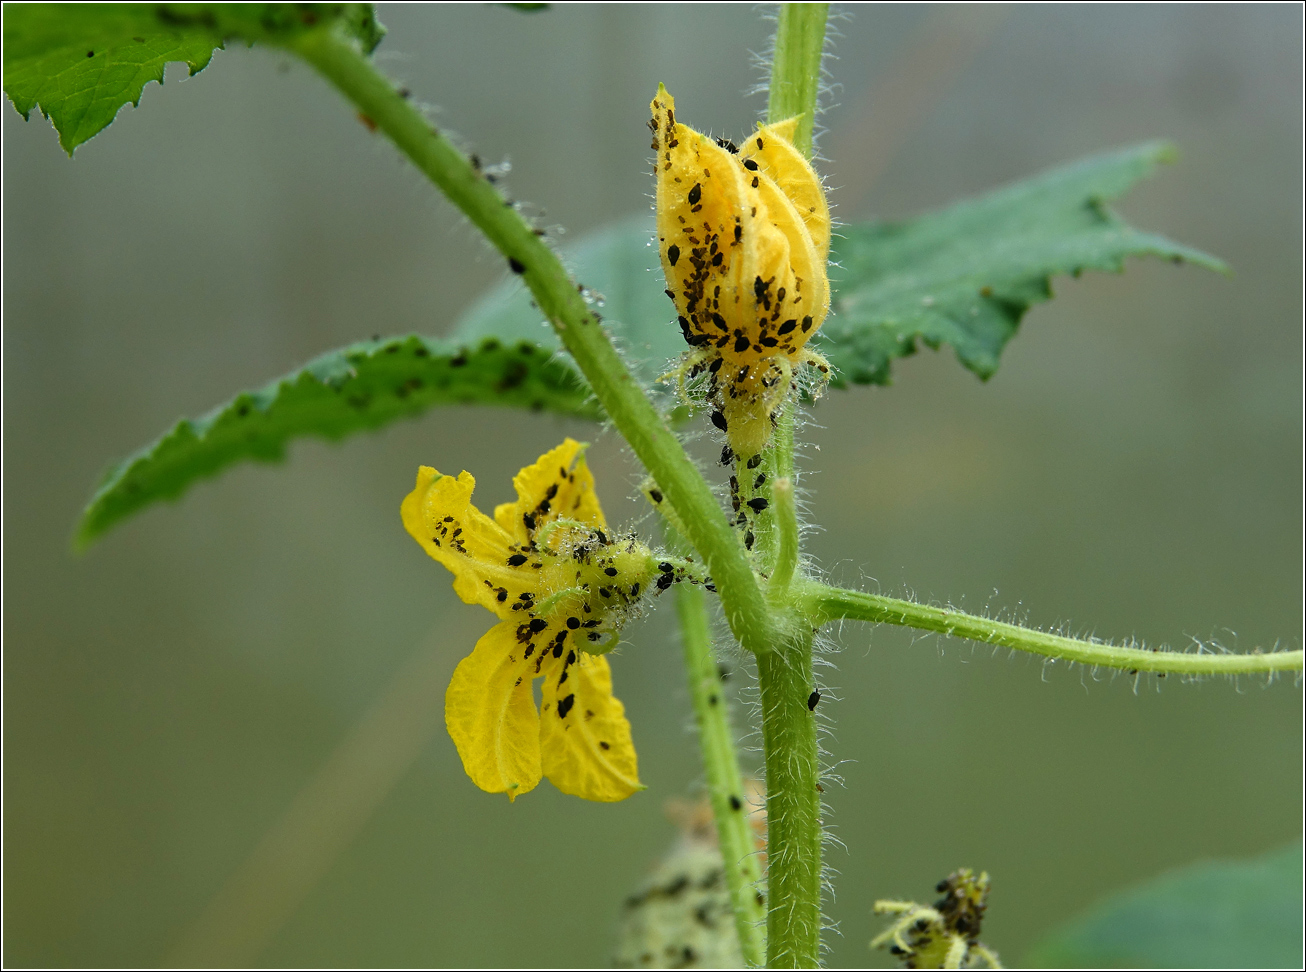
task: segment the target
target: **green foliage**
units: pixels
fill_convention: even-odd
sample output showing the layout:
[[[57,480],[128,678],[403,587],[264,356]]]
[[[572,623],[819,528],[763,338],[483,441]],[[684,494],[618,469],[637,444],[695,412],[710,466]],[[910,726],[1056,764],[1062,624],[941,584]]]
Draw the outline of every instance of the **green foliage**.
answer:
[[[599,411],[573,368],[529,341],[511,345],[489,338],[473,348],[411,336],[358,343],[325,355],[260,390],[244,393],[199,419],[181,421],[157,441],[117,464],[107,475],[84,512],[77,532],[76,543],[84,548],[114,524],[153,502],[177,497],[194,482],[241,460],[278,461],[290,440],[306,435],[334,439],[416,415],[438,404],[490,404],[596,418]]]
[[[152,80],[162,83],[166,62],[185,61],[192,76],[206,66],[222,40],[208,33],[187,33],[145,29],[120,16],[125,33],[89,29],[79,36],[70,31],[37,31],[33,43],[23,43],[24,22],[36,18],[22,15],[36,6],[17,5],[5,14],[5,41],[4,88],[17,110],[27,119],[34,106],[53,122],[63,148],[69,153],[108,125],[127,101],[137,106],[145,84]],[[63,6],[63,10],[97,10],[96,5]],[[49,38],[59,46],[44,46],[39,41]],[[50,15],[73,19],[67,14]]]
[[[1288,847],[1251,860],[1193,864],[1106,900],[1081,917],[1051,933],[1029,956],[1028,967],[1077,968],[1132,967],[1157,968],[1300,968],[1302,964],[1303,897],[1302,892],[1303,849],[1300,841]]]
[[[4,90],[25,120],[35,106],[56,126],[62,147],[69,153],[109,125],[126,102],[138,105],[145,83],[163,80],[167,62],[185,61],[192,76],[204,68],[226,39],[236,37],[250,42],[283,43],[296,33],[335,21],[370,52],[384,34],[367,4],[52,4],[13,4],[4,11]]]
[[[1152,255],[1224,271],[1222,262],[1158,235],[1135,231],[1105,206],[1174,155],[1163,143],[1149,143],[1091,157],[906,222],[861,224],[846,228],[832,255],[833,314],[822,330],[822,349],[837,368],[835,383],[888,383],[891,359],[915,353],[918,338],[933,349],[945,343],[951,345],[963,365],[985,380],[996,371],[1000,354],[1031,305],[1052,297],[1051,276],[1094,270],[1121,271],[1126,256]]]

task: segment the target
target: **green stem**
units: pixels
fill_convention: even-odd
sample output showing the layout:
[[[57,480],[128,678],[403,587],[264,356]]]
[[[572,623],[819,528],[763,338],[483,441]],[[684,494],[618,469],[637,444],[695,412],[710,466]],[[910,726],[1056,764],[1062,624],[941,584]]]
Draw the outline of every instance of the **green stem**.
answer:
[[[774,968],[816,968],[820,957],[822,870],[822,834],[816,718],[809,701],[815,691],[812,650],[813,627],[792,625],[779,649],[758,657],[767,793],[768,966]],[[805,156],[810,157],[827,17],[828,4],[786,3],[781,7],[775,40],[768,108],[769,123],[801,115],[793,143]],[[797,521],[793,503],[795,402],[792,395],[782,409],[766,464],[772,500],[759,529],[764,565],[770,573],[770,600],[777,605],[783,602],[799,561]]]
[[[777,537],[775,565],[769,580],[767,594],[773,604],[786,604],[790,584],[794,577],[799,560],[799,530],[796,514],[793,479],[789,475],[774,480],[772,484],[772,504],[774,508],[774,524]]]
[[[778,20],[769,90],[768,123],[774,123],[798,115],[803,115],[795,133],[794,144],[806,156],[811,157],[813,126],[820,81],[820,68],[826,28],[828,3],[787,3],[782,5]]]
[[[797,527],[795,518],[792,533],[786,537],[777,506],[782,500],[774,494],[776,483],[783,479],[794,482],[794,422],[795,396],[791,389],[786,401],[779,406],[777,424],[772,436],[770,445],[763,453],[764,461],[760,471],[764,474],[761,487],[756,486],[756,473],[736,457],[734,466],[742,502],[758,497],[768,500],[768,507],[751,519],[750,527],[755,535],[755,548],[759,571],[765,577],[771,577],[776,570],[782,555],[780,546],[791,541],[794,545],[792,555],[797,558]],[[767,595],[773,604],[781,603],[772,584]]]
[[[750,967],[761,966],[765,960],[765,938],[761,867],[740,770],[719,671],[713,650],[705,593],[698,587],[682,583],[676,587],[676,607],[680,622],[684,656],[698,729],[709,797],[715,820],[742,956]]]
[[[683,447],[626,367],[580,292],[556,256],[512,206],[449,141],[426,120],[373,65],[353,41],[328,28],[296,37],[292,48],[342,92],[371,124],[384,133],[487,237],[525,281],[543,315],[549,320],[611,419],[678,511],[686,534],[711,571],[731,630],[745,648],[756,653],[769,651],[775,640],[770,613],[739,539],[722,512],[710,488],[686,454]]]
[[[1192,653],[1120,647],[1066,637],[937,607],[809,582],[794,590],[794,599],[813,626],[843,619],[896,624],[1078,663],[1126,670],[1197,675],[1242,674],[1297,670],[1303,669],[1303,650],[1237,654]]]
[[[805,637],[794,638],[783,649],[758,656],[767,792],[767,818],[768,968],[814,968],[818,967],[821,919],[822,830],[819,783],[819,763],[815,715],[807,705],[814,688],[812,664],[812,636],[809,629]]]

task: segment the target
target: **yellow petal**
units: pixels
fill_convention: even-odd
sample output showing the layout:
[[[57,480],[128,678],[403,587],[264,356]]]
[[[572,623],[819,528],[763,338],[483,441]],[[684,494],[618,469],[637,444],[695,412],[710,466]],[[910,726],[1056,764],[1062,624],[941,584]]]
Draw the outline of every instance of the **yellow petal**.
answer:
[[[562,444],[546,453],[535,463],[522,469],[513,480],[518,497],[516,504],[504,504],[496,508],[495,520],[520,543],[528,543],[548,523],[561,517],[578,521],[594,527],[604,528],[606,523],[594,489],[594,481],[582,455],[586,446],[568,437]]]
[[[533,662],[523,657],[524,646],[517,640],[514,623],[501,621],[478,641],[472,653],[459,663],[447,691],[445,702],[446,724],[468,775],[479,788],[494,793],[506,792],[511,799],[534,788],[541,778],[540,723],[532,695]]]
[[[790,141],[797,118],[761,128],[742,147],[739,157],[742,165],[754,160],[758,165],[759,191],[776,226],[789,242],[789,271],[795,280],[802,281],[795,292],[787,277],[777,278],[775,294],[781,285],[786,287],[785,309],[771,320],[796,320],[801,324],[786,336],[781,334],[781,345],[790,344],[799,347],[821,326],[829,310],[829,290],[827,269],[830,232],[830,217],[823,189],[815,172]],[[811,327],[805,319],[810,315]]]
[[[496,505],[494,513],[494,521],[517,543],[525,542],[528,538],[525,532],[525,527],[520,525],[517,513],[518,505],[515,501]]]
[[[781,355],[793,357],[824,320],[830,302],[823,249],[828,248],[828,211],[808,213],[819,228],[824,223],[820,247],[785,187],[791,187],[806,210],[820,210],[811,196],[814,191],[825,204],[818,180],[785,137],[786,127],[762,129],[751,141],[751,154],[763,157],[780,181],[764,170],[762,162],[747,154],[736,155],[674,120],[674,100],[662,88],[652,104],[657,160],[657,219],[660,257],[688,342],[696,347],[713,348],[736,367]]]
[[[814,242],[798,210],[777,184],[759,170],[757,191],[766,206],[775,234],[771,234],[769,259],[758,261],[771,276],[755,278],[769,284],[753,304],[757,322],[757,340],[765,350],[768,337],[779,342],[760,356],[772,356],[780,352],[791,358],[819,328],[828,313],[829,293],[825,259],[818,257]],[[782,248],[775,241],[778,237],[786,242]]]
[[[828,204],[821,181],[805,157],[791,143],[800,118],[795,117],[762,127],[741,147],[740,158],[757,160],[761,171],[771,178],[800,214],[813,241],[819,259],[823,265],[828,261],[831,224]]]
[[[751,284],[757,232],[767,224],[756,193],[751,191],[735,158],[712,140],[675,121],[674,100],[662,88],[651,104],[655,129],[658,245],[663,269],[678,310],[697,345],[735,341],[732,331],[740,327],[752,303]]]
[[[544,771],[552,783],[563,792],[594,801],[612,802],[621,800],[644,788],[639,782],[636,754],[622,703],[612,695],[611,673],[606,657],[569,652],[563,663],[546,669],[543,687],[540,740]]]
[[[457,478],[442,475],[432,468],[423,466],[419,470],[414,490],[405,498],[401,506],[401,514],[406,528],[425,550],[454,574],[454,589],[465,602],[481,604],[506,620],[515,617],[511,607],[522,602],[524,593],[541,598],[538,559],[518,550],[512,539],[499,525],[479,511],[470,501],[476,480],[465,470]]]

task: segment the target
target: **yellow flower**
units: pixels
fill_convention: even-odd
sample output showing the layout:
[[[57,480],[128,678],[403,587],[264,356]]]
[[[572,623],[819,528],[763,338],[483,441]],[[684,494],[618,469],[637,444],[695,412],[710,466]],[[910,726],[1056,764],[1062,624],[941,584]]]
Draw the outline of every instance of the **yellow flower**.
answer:
[[[798,117],[761,127],[741,146],[702,135],[675,121],[674,100],[661,85],[652,105],[653,148],[657,153],[657,228],[662,266],[686,341],[695,349],[685,364],[695,374],[708,372],[708,398],[718,409],[712,421],[725,429],[736,455],[755,456],[769,439],[771,413],[787,393],[795,367],[808,362],[828,373],[825,359],[804,347],[829,313],[829,288],[827,270],[831,219],[820,179],[792,142]]]
[[[517,501],[497,506],[492,520],[470,503],[475,481],[466,470],[455,478],[421,466],[414,489],[401,503],[404,526],[427,552],[454,574],[454,589],[465,602],[482,604],[501,619],[458,665],[446,694],[446,723],[469,776],[482,789],[515,797],[531,790],[546,775],[561,791],[595,801],[618,801],[643,788],[638,779],[636,755],[622,703],[613,696],[609,665],[603,653],[615,645],[617,632],[649,585],[654,569],[649,549],[632,539],[610,536],[580,444],[569,438],[514,477]],[[532,683],[543,677],[542,713],[536,713]]]

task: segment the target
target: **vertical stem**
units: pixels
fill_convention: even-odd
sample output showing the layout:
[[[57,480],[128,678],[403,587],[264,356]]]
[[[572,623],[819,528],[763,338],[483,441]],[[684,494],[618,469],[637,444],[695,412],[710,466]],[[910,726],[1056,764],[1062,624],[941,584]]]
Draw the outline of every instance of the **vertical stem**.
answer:
[[[799,559],[799,531],[796,514],[793,479],[787,476],[774,479],[772,489],[774,520],[777,536],[775,563],[768,587],[768,596],[773,604],[782,605],[788,601],[790,584],[794,577]]]
[[[810,633],[757,658],[762,709],[767,792],[768,832],[768,968],[816,968],[819,963],[821,916],[822,827],[820,814],[819,769],[815,716],[806,703],[813,689],[812,640]]]
[[[676,607],[681,626],[683,648],[711,805],[713,811],[742,955],[749,967],[759,967],[765,962],[765,929],[760,864],[725,699],[713,649],[705,595],[701,587],[681,583],[676,590]]]
[[[821,925],[822,833],[816,720],[807,703],[814,689],[811,629],[798,621],[799,628],[789,633],[775,651],[758,656],[758,674],[761,693],[768,811],[768,966],[774,968],[813,968],[818,967]],[[801,115],[794,144],[810,158],[828,4],[785,3],[781,9],[776,32],[767,119],[769,123]],[[788,487],[788,510],[772,509],[765,552],[774,580],[786,588],[797,563],[797,526],[793,508],[795,402],[791,399],[782,411],[768,461],[775,507],[785,502],[778,494]]]
[[[804,115],[795,132],[794,145],[805,155],[811,157],[813,125],[820,80],[821,55],[823,50],[828,10],[827,3],[786,3],[781,6],[776,32],[772,70],[769,87],[768,123],[773,123],[798,115]]]
[[[779,602],[789,581],[798,556],[797,543],[798,537],[792,490],[796,479],[794,463],[796,393],[791,390],[785,403],[780,406],[777,424],[772,437],[772,447],[765,452],[764,469],[767,477],[770,505],[758,519],[758,536],[763,558],[763,573],[771,578],[778,569],[784,575],[779,580],[778,586],[774,583],[768,586],[768,594],[773,604]],[[791,489],[788,499],[788,510],[784,509],[786,498],[776,494],[777,485],[787,479]],[[787,556],[791,562],[787,568],[780,565]],[[785,550],[791,544],[793,549]]]

